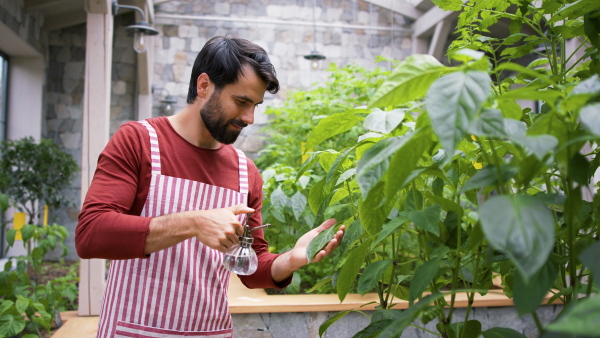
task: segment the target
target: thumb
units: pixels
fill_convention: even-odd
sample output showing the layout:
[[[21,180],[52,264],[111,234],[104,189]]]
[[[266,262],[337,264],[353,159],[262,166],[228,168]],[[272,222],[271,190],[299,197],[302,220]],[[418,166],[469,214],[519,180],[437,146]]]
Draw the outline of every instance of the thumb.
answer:
[[[253,213],[255,210],[243,204],[239,204],[232,207],[231,208],[231,209],[235,216],[236,215],[242,214]]]

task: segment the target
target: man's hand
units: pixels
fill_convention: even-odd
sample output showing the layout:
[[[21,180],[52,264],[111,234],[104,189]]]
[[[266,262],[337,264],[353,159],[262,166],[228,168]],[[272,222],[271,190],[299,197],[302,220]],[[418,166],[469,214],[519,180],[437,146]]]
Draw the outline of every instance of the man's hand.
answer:
[[[317,227],[304,234],[296,243],[293,249],[279,256],[273,263],[271,269],[272,277],[275,282],[279,282],[289,278],[293,272],[308,264],[307,254],[306,253],[309,243],[320,233],[335,225],[337,221],[334,219],[329,219]],[[318,262],[328,255],[340,244],[344,234],[345,226],[342,225],[333,238],[326,244],[324,248],[317,253],[310,263]]]
[[[243,226],[238,219],[238,215],[244,213],[251,213],[255,210],[242,204],[230,207],[218,209],[204,210],[198,211],[196,218],[197,233],[196,238],[207,246],[222,252],[227,252],[231,247],[239,242],[238,236],[242,235],[244,231]]]
[[[244,213],[251,213],[255,210],[242,204],[230,207],[217,209],[187,211],[165,215],[153,218],[150,222],[150,229],[146,239],[145,254],[150,254],[174,245],[189,238],[195,237],[208,247],[224,252],[239,242],[238,236],[243,235],[243,226],[239,221],[237,215]]]

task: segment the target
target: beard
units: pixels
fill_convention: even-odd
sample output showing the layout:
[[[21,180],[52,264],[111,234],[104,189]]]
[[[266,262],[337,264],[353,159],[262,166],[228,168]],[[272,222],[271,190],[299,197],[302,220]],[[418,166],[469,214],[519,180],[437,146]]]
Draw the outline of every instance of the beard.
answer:
[[[229,124],[233,124],[243,128],[247,126],[247,124],[238,119],[234,119],[226,120],[220,101],[216,94],[219,94],[216,92],[213,93],[208,101],[200,110],[200,115],[204,124],[214,139],[223,144],[231,144],[236,141],[241,131],[239,130],[228,130]]]

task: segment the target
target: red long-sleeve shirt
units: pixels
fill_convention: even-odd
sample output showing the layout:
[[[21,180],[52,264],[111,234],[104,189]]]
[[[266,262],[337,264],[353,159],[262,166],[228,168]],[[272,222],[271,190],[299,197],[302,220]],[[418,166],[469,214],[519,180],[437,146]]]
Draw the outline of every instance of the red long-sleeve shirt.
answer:
[[[93,258],[116,259],[145,258],[144,250],[151,218],[139,216],[145,203],[151,178],[151,170],[149,136],[147,129],[138,122],[128,122],[119,128],[100,155],[97,168],[83,204],[75,234],[75,245],[79,256],[86,259]],[[159,143],[162,175],[170,176],[202,182],[208,184],[239,191],[238,154],[232,146],[224,145],[217,149],[208,149],[197,147],[189,143],[175,131],[166,117],[157,117],[148,121],[157,131]],[[262,228],[253,232],[254,240],[253,247],[257,254],[259,262],[258,270],[252,276],[239,276],[243,283],[249,288],[279,288],[289,284],[290,280],[278,284],[273,281],[270,274],[272,262],[278,255],[269,252]],[[262,179],[254,163],[248,158],[249,189],[248,206],[256,210],[250,219],[250,228],[261,225],[262,191]]]

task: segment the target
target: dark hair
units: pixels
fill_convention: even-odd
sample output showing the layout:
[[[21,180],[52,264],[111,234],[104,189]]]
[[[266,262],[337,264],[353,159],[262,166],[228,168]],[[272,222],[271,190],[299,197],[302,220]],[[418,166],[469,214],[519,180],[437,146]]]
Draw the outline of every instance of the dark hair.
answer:
[[[255,72],[261,79],[267,83],[267,91],[273,94],[277,93],[279,89],[279,82],[277,79],[275,70],[269,59],[265,50],[259,46],[244,39],[234,38],[227,36],[217,36],[210,39],[204,46],[197,56],[193,66],[188,93],[187,103],[192,104],[197,96],[197,79],[202,73],[206,73],[214,84],[217,91],[222,89],[225,85],[236,83],[242,72],[242,66],[247,65],[251,66]]]

